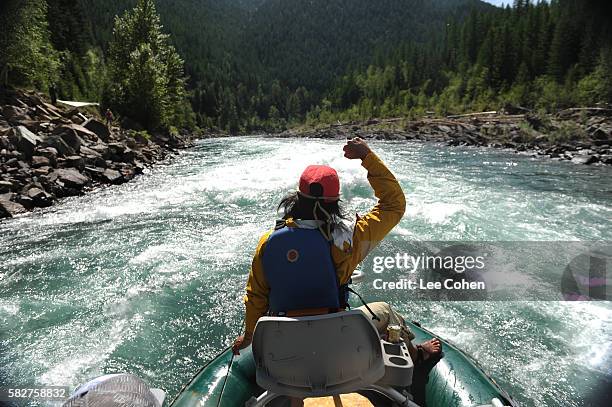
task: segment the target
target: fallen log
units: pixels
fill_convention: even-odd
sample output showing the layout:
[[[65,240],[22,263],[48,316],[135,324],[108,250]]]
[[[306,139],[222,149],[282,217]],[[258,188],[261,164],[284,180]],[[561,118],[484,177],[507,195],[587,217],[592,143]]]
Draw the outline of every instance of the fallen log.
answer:
[[[495,115],[499,112],[495,111],[490,111],[486,112],[480,112],[463,114],[457,115],[452,115],[446,117],[452,119],[457,118],[467,117],[478,116]]]

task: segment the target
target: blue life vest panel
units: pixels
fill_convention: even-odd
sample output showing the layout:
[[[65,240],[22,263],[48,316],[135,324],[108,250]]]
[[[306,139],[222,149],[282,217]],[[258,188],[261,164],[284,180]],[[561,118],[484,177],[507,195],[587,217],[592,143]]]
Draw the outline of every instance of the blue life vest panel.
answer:
[[[262,258],[264,273],[270,289],[269,298],[269,311],[276,313],[315,308],[336,308],[340,307],[339,289],[336,271],[332,260],[330,243],[322,236],[318,229],[306,229],[287,227],[283,227],[274,231],[268,238]]]

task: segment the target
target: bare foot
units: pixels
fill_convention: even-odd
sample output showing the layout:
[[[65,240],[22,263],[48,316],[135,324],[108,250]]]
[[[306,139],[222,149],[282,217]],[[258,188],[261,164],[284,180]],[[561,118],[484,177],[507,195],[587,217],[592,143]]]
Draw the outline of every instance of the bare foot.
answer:
[[[437,338],[432,338],[431,340],[424,342],[423,343],[419,345],[423,350],[423,360],[427,360],[430,356],[437,354],[441,351],[441,343],[439,339]]]
[[[409,352],[412,359],[415,365],[427,360],[432,356],[437,354],[441,352],[441,341],[437,338],[433,338],[429,340],[415,346],[410,343],[409,346]]]

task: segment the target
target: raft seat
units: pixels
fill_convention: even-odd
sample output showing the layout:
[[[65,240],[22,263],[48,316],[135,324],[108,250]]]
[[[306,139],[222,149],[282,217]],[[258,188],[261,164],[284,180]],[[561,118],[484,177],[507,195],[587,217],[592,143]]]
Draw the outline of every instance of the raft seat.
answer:
[[[273,399],[282,396],[304,399],[355,393],[362,391],[373,391],[382,394],[400,406],[418,407],[407,393],[398,391],[394,387],[405,388],[411,384],[413,365],[405,343],[395,344],[381,341],[375,327],[367,316],[358,310],[298,318],[280,317],[260,317],[255,330],[252,347],[255,363],[257,384],[267,391],[257,398],[253,397],[245,405],[249,407],[264,406]]]

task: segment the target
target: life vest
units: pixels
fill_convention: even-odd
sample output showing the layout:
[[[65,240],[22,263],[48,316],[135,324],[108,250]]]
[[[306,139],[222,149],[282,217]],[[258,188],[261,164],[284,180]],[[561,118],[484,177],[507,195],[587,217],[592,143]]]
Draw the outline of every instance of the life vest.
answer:
[[[270,290],[268,299],[270,312],[281,315],[289,311],[323,308],[339,308],[341,304],[339,286],[336,272],[331,255],[330,243],[322,235],[318,229],[310,229],[281,226],[274,231],[268,238],[262,257],[263,269]]]

